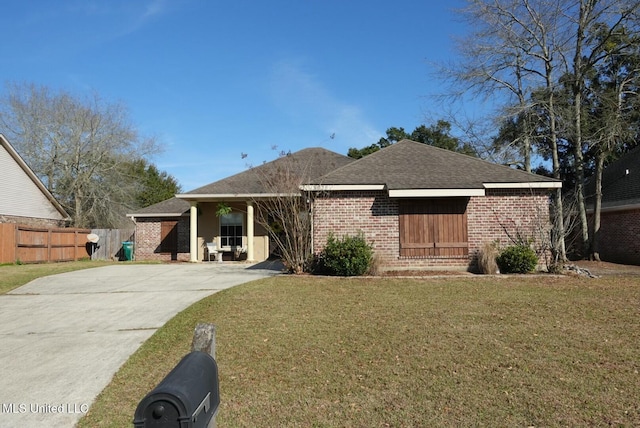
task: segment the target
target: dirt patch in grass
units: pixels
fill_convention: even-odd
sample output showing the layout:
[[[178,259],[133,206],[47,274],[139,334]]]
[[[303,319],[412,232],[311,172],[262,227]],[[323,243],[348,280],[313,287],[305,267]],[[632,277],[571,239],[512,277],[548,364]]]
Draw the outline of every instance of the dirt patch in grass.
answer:
[[[391,278],[328,278],[283,276],[259,281],[223,291],[188,308],[157,332],[125,365],[90,410],[80,427],[130,426],[137,402],[150,391],[189,349],[193,328],[199,322],[213,322],[217,328],[217,352],[222,400],[218,418],[218,427],[306,426],[393,427],[428,426],[640,426],[640,363],[637,356],[640,350],[640,277],[611,276],[598,278],[551,276],[483,276],[409,279]]]
[[[473,274],[469,272],[463,271],[458,271],[450,270],[452,271],[442,270],[390,270],[382,272],[380,276],[385,277],[426,277],[449,276],[472,276]]]
[[[582,268],[587,269],[593,274],[598,276],[609,275],[625,275],[640,276],[640,266],[619,264],[607,262],[601,262],[582,260],[569,262],[568,264],[573,264]]]
[[[640,266],[619,264],[607,262],[601,262],[582,260],[568,262],[567,265],[574,265],[587,270],[594,275],[598,276],[609,275],[621,275],[640,276]],[[391,270],[382,272],[380,276],[385,277],[426,277],[449,276],[476,276],[480,274],[463,271],[447,270]]]

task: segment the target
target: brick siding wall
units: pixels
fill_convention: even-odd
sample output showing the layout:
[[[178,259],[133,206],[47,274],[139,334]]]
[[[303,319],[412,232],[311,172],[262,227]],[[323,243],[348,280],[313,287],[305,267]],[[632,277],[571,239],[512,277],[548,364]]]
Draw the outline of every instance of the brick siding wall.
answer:
[[[335,192],[329,197],[322,197],[315,200],[313,210],[313,244],[315,253],[321,252],[331,232],[339,239],[345,235],[354,235],[360,231],[364,232],[366,238],[373,246],[374,251],[385,265],[390,265],[398,261],[399,254],[398,235],[399,237],[398,204],[397,200],[388,198],[385,192]]]
[[[537,190],[519,189],[510,190],[504,189],[488,189],[484,197],[471,197],[468,206],[469,252],[474,264],[479,251],[486,242],[497,242],[501,248],[510,245],[520,239],[533,240],[533,246],[540,255],[540,267],[544,267],[544,258],[550,255],[545,250],[549,245],[551,227],[549,210],[550,204],[548,190],[544,189]]]
[[[375,253],[381,264],[382,269],[434,269],[449,268],[474,269],[478,252],[485,242],[497,241],[504,246],[511,243],[509,236],[535,237],[537,243],[548,238],[549,224],[549,205],[548,192],[544,190],[488,190],[485,197],[471,197],[467,206],[469,258],[401,258],[399,254],[399,211],[398,200],[389,198],[385,191],[368,191],[336,192],[318,197],[314,202],[314,219],[313,244],[315,253],[321,252],[330,232],[337,237],[356,234],[360,230],[372,245]]]
[[[640,265],[640,209],[632,209],[632,210],[608,212],[601,212],[601,227],[599,235],[599,249],[601,260],[610,262],[627,264]]]
[[[188,217],[181,217],[178,221],[178,252],[173,254],[160,252],[161,233],[161,218],[136,218],[136,226],[134,252],[136,260],[146,260],[169,261],[173,260],[186,261],[190,261],[189,238],[189,230],[190,226]]]

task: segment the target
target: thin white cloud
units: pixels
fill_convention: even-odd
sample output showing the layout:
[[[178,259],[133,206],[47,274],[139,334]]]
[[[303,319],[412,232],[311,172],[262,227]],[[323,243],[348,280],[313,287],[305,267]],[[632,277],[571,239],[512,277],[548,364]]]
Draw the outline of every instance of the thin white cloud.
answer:
[[[23,9],[17,19],[18,23],[16,27],[21,35],[17,36],[26,47],[18,53],[20,58],[24,58],[32,62],[38,61],[45,62],[52,58],[58,60],[63,57],[69,57],[85,51],[90,51],[106,43],[126,37],[136,32],[143,30],[149,25],[169,14],[173,10],[185,4],[176,0],[170,3],[166,0],[142,0],[138,1],[122,0],[99,1],[85,0],[76,0],[67,2],[52,2],[43,7]],[[33,37],[38,34],[48,34],[47,38]]]
[[[363,117],[363,113],[359,108],[352,106],[345,105],[341,109],[335,116],[333,125],[331,127],[335,133],[335,138],[350,147],[356,147],[358,148],[372,144],[378,141],[384,134],[378,130]]]
[[[99,29],[104,22],[108,25],[109,31],[102,33],[102,38],[108,40],[114,39],[128,35],[141,29],[151,21],[168,13],[170,7],[167,0],[150,0],[140,1],[118,0],[113,0],[108,2],[88,1],[81,1],[69,4],[67,9],[69,13],[79,15],[86,19],[96,22]]]
[[[167,7],[166,0],[155,0],[146,5],[146,9],[142,17],[143,20],[149,19],[164,13]]]
[[[82,15],[89,18],[96,17],[118,17],[124,19],[140,21],[163,13],[167,10],[168,5],[166,0],[151,0],[137,1],[133,2],[128,0],[112,0],[108,2],[83,0],[67,4],[66,12],[59,11],[63,13],[70,13]]]
[[[117,37],[126,36],[143,28],[150,22],[160,17],[168,12],[168,6],[166,0],[152,0],[142,3],[130,3],[136,7],[128,8],[129,7],[124,8],[123,13],[126,18],[123,22],[127,25],[119,31]]]
[[[332,136],[333,145],[343,148],[364,146],[374,143],[383,135],[366,117],[362,108],[358,106],[342,100],[335,96],[325,87],[317,76],[305,70],[301,60],[283,60],[274,65],[271,72],[270,81],[272,96],[276,106],[296,121],[307,121],[310,127],[315,127],[323,130],[327,136]]]

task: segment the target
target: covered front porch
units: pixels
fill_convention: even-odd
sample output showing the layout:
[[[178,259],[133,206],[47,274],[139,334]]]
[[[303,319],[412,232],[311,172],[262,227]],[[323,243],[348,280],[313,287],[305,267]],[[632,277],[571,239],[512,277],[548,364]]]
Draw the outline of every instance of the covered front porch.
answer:
[[[190,198],[189,223],[189,238],[190,262],[233,260],[245,260],[251,262],[260,262],[268,259],[270,254],[269,237],[265,228],[256,222],[256,203],[252,200],[247,200],[227,198]],[[209,257],[209,252],[211,247],[215,247],[215,253]]]

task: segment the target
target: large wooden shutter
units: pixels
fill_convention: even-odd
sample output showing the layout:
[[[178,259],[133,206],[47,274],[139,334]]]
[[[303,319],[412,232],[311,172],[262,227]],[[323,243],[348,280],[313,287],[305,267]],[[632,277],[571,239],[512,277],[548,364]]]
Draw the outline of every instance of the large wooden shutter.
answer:
[[[160,251],[164,253],[173,253],[177,252],[178,236],[178,226],[177,228],[178,220],[161,220],[161,236]]]
[[[427,257],[452,257],[468,255],[467,221],[466,209],[468,198],[432,198],[428,199],[402,200],[399,205],[400,213],[399,219],[400,241],[400,256],[420,258]]]

